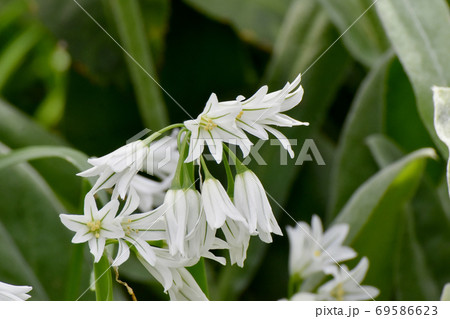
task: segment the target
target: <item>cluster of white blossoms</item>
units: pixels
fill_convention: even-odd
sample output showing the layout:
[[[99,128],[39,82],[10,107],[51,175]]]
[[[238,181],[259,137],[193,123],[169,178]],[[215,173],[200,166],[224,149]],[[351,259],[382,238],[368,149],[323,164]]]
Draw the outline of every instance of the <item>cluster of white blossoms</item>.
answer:
[[[214,250],[229,250],[230,262],[243,268],[251,236],[257,236],[266,243],[272,242],[272,234],[283,235],[274,216],[263,186],[254,172],[248,169],[224,143],[238,145],[242,151],[244,159],[249,154],[252,143],[245,132],[267,141],[269,132],[275,136],[292,157],[293,153],[288,139],[271,126],[289,127],[308,124],[293,119],[282,113],[291,109],[301,101],[303,94],[299,76],[291,83],[287,83],[284,89],[267,94],[267,86],[262,87],[255,95],[248,99],[240,96],[234,101],[218,102],[216,95],[212,94],[203,112],[194,120],[168,126],[145,139],[130,143],[105,156],[87,160],[93,167],[79,174],[84,177],[97,177],[93,187],[86,195],[83,215],[60,215],[63,224],[75,233],[72,243],[88,242],[95,263],[111,250],[104,250],[107,245],[117,245],[115,256],[109,256],[113,266],[119,266],[125,262],[133,251],[145,267],[162,285],[172,300],[206,300],[205,295],[187,268],[195,265],[204,257],[226,265],[225,257],[213,255]],[[222,162],[227,173],[227,188],[209,172],[203,153],[205,143],[216,161],[209,164],[216,165]],[[110,200],[99,208],[98,203],[106,189],[111,191]],[[163,135],[172,130],[173,135]],[[235,170],[234,174],[230,164],[234,164]]]
[[[346,266],[338,264],[354,258],[358,255],[352,248],[342,245],[350,229],[347,224],[340,224],[334,225],[324,232],[320,218],[314,214],[310,227],[306,222],[299,222],[294,228],[290,227],[287,228],[290,244],[289,264],[290,278],[290,300],[307,300],[336,301],[366,300],[375,298],[379,293],[377,288],[370,286],[360,286],[368,270],[369,262],[367,258],[363,257],[357,266],[351,272]],[[316,280],[324,279],[331,274],[332,278],[321,285]],[[311,282],[316,283],[311,286]]]
[[[31,296],[27,294],[32,290],[32,287],[28,286],[17,286],[8,284],[1,282],[0,283],[0,301],[23,301],[29,299],[30,297]]]

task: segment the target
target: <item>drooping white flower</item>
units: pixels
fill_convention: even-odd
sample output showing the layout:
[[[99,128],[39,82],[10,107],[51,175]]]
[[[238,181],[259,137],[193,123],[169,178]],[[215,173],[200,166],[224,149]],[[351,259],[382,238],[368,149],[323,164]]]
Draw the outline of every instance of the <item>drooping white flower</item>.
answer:
[[[78,174],[79,176],[86,177],[99,176],[95,184],[92,189],[93,194],[94,193],[102,189],[110,188],[114,186],[113,197],[117,198],[118,195],[123,199],[125,197],[132,179],[144,166],[149,150],[149,148],[143,141],[139,140],[128,144],[100,158],[91,158],[87,160],[93,167]]]
[[[227,218],[224,224],[221,229],[225,236],[226,241],[229,247],[230,260],[232,265],[236,263],[239,267],[243,267],[247,254],[247,250],[249,245],[250,237],[251,236],[247,224]]]
[[[139,205],[139,209],[144,212],[148,211],[155,208],[159,206],[163,203],[165,194],[170,187],[172,182],[173,175],[161,181],[157,181],[140,175],[137,175],[133,177],[130,185],[130,189],[134,189],[138,195],[140,199]]]
[[[8,284],[1,282],[0,283],[0,301],[23,301],[29,299],[30,297],[31,296],[27,294],[32,290],[32,286],[17,286]]]
[[[174,255],[178,253],[184,256],[185,254],[185,241],[187,225],[189,216],[199,216],[201,213],[201,197],[198,191],[193,189],[171,189],[167,191],[163,204],[159,207],[164,214],[166,222],[167,236],[167,240],[171,254]]]
[[[241,107],[239,101],[225,102],[226,107],[220,107],[216,96],[213,92],[210,97],[202,113],[194,120],[189,120],[184,122],[187,129],[191,131],[189,153],[186,162],[191,162],[199,158],[203,152],[205,143],[207,144],[210,152],[216,161],[220,163],[222,159],[223,147],[222,143],[224,142],[240,146],[245,158],[249,153],[252,144],[243,131],[237,128],[235,120],[239,113]]]
[[[132,214],[137,208],[139,204],[139,197],[132,189],[129,194],[122,210],[117,217],[121,225],[124,232],[124,237],[118,239],[118,249],[117,256],[113,263],[114,266],[118,266],[127,260],[130,254],[130,250],[127,242],[134,246],[139,254],[150,264],[154,266],[156,258],[154,248],[147,242],[150,241],[166,240],[165,223],[162,215],[159,209],[149,212],[136,214]]]
[[[215,229],[222,227],[228,217],[231,220],[239,221],[245,224],[247,223],[241,213],[236,208],[227,194],[220,181],[212,177],[207,177],[203,183],[201,191],[203,206],[205,211],[208,224]]]
[[[348,233],[350,227],[346,224],[342,224],[331,226],[324,234],[321,221],[319,217],[315,215],[312,217],[311,228],[306,222],[299,222],[295,228],[289,227],[287,229],[290,243],[289,266],[291,276],[295,275],[304,278],[318,272],[322,272],[328,267],[336,263],[354,258],[356,255],[355,251],[349,247],[342,245]]]
[[[177,301],[187,300],[192,301],[204,301],[208,300],[206,296],[190,273],[183,267],[193,266],[198,260],[194,262],[181,258],[175,258],[169,253],[167,249],[157,249],[157,257],[156,264],[153,266],[149,264],[138,255],[138,259],[154,278],[160,282],[164,288],[164,291],[169,294],[171,301]]]
[[[92,193],[88,193],[85,198],[84,209],[84,215],[75,215],[61,214],[60,217],[63,224],[69,229],[77,233],[75,235],[72,239],[72,243],[77,243],[88,242],[90,248],[90,252],[95,256],[95,262],[98,262],[102,256],[104,251],[105,245],[107,239],[116,239],[121,238],[125,235],[118,219],[115,218],[117,212],[119,207],[119,201],[114,199],[105,205],[102,209],[98,210],[94,197]]]
[[[235,178],[234,193],[234,200],[236,208],[242,213],[248,225],[250,234],[258,234],[261,240],[267,243],[273,242],[272,241],[271,233],[282,235],[282,233],[274,216],[265,191],[259,179],[252,171],[247,169],[243,172],[237,174]]]
[[[345,265],[341,268],[335,267],[329,267],[327,272],[333,275],[334,278],[322,285],[318,290],[318,300],[331,301],[331,300],[344,301],[352,301],[367,300],[375,298],[379,294],[379,290],[377,288],[370,286],[362,286],[360,285],[364,278],[368,270],[369,264],[368,260],[365,256],[354,269],[350,271],[348,269]]]

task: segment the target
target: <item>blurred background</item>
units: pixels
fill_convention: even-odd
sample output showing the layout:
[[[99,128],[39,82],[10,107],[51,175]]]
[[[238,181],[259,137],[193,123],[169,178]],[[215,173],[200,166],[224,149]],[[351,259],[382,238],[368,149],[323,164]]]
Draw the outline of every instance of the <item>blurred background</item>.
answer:
[[[280,167],[280,146],[263,145],[260,153],[269,165],[261,166],[251,165],[273,198],[273,207],[282,228],[301,220],[309,223],[313,214],[318,214],[327,226],[345,209],[366,216],[352,245],[360,256],[369,256],[370,266],[366,283],[380,288],[380,300],[437,300],[444,284],[450,281],[450,207],[445,180],[446,151],[433,135],[431,85],[450,85],[450,29],[448,1],[440,0],[381,1],[375,6],[371,0],[79,0],[0,0],[0,153],[36,145],[59,145],[72,147],[90,156],[101,156],[125,144],[128,139],[146,127],[153,130],[198,116],[212,91],[218,95],[219,101],[230,100],[241,94],[249,98],[261,85],[268,84],[270,91],[278,90],[301,73],[305,93],[302,103],[288,114],[298,120],[310,122],[310,126],[282,130],[287,137],[298,141],[293,151],[298,155],[305,139],[313,139],[327,165],[309,161],[295,166],[297,157]],[[81,199],[81,179],[74,175],[79,171],[64,160],[46,157],[0,170],[0,281],[33,286],[32,300],[74,300],[89,286],[91,258],[85,249],[86,261],[82,266],[70,263],[77,253],[70,242],[72,234],[60,224],[58,213],[78,213]],[[288,280],[288,239],[284,236],[275,238],[271,246],[252,239],[245,269],[207,263],[211,300],[275,300],[286,297]],[[161,287],[134,259],[121,268],[121,278],[133,287],[139,300],[166,300]],[[437,160],[414,159],[403,163],[404,155],[424,147],[434,147],[440,154]],[[361,194],[369,198],[359,206],[346,206],[350,199],[357,201]],[[117,284],[115,299],[128,299],[126,291]],[[87,292],[82,299],[95,299],[94,292]],[[79,278],[73,268],[84,267]],[[164,91],[150,78],[147,72],[160,84]],[[76,288],[66,282],[80,282]],[[417,20],[424,30],[416,29]]]

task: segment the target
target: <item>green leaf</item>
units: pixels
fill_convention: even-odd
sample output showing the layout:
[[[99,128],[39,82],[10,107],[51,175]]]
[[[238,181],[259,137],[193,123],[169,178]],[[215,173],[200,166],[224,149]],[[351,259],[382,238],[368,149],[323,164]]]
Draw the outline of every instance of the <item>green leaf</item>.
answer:
[[[168,124],[168,117],[158,82],[152,57],[147,40],[142,16],[140,10],[139,4],[137,0],[111,0],[104,3],[112,10],[116,24],[125,53],[125,57],[134,87],[138,102],[140,112],[145,125],[153,130],[157,130],[162,128]]]
[[[423,216],[423,210],[415,204],[419,199],[419,202],[427,202],[427,215],[433,216],[433,221],[437,222],[436,217],[442,216],[442,212],[436,214],[436,209],[429,209],[436,205],[436,201],[429,203],[428,195],[431,190],[430,184],[423,180],[412,203],[406,206],[402,214],[402,219],[399,225],[399,246],[396,252],[394,273],[395,291],[395,300],[435,300],[438,296],[438,289],[436,281],[431,271],[430,264],[424,249],[419,240],[417,229],[421,230],[420,228],[424,223],[420,216]],[[368,145],[379,166],[383,168],[389,165],[402,157],[404,153],[393,142],[383,135],[375,135],[368,138]],[[422,243],[430,240],[432,236],[420,236]],[[417,216],[419,216],[420,226],[417,225]]]
[[[319,1],[338,30],[340,34],[343,34],[342,40],[347,48],[351,53],[353,57],[363,64],[370,67],[375,65],[376,63],[386,50],[389,45],[384,33],[380,22],[373,7],[373,0],[348,0],[344,1],[328,0],[319,0]]]
[[[241,37],[245,40],[258,45],[264,48],[270,49],[278,35],[278,32],[286,11],[291,0],[279,0],[275,1],[269,0],[229,0],[225,1],[221,0],[183,0],[187,3],[207,15],[218,20],[231,24],[236,30]]]
[[[387,54],[373,69],[366,77],[358,90],[346,119],[339,141],[335,158],[333,165],[332,180],[330,184],[331,190],[331,195],[328,213],[330,217],[334,217],[339,211],[358,187],[378,170],[365,143],[365,139],[370,135],[382,132],[383,128],[384,110],[384,103],[385,81],[388,69],[392,61],[392,54]],[[358,167],[357,171],[354,167]]]
[[[415,92],[419,113],[429,133],[442,153],[446,149],[439,140],[433,126],[433,108],[431,87],[435,85],[442,86],[449,86],[450,78],[450,61],[447,56],[450,51],[450,15],[448,6],[445,0],[425,1],[391,0],[377,1],[376,8],[385,30],[413,86]]]
[[[95,287],[96,297],[97,301],[113,301],[113,293],[112,270],[107,256],[103,255],[99,262],[94,264]]]
[[[416,151],[383,169],[359,187],[333,222],[334,224],[345,223],[350,224],[350,230],[345,242],[350,245],[362,256],[367,256],[370,261],[370,268],[365,282],[378,287],[381,291],[380,299],[383,300],[392,298],[393,288],[393,264],[385,261],[394,259],[397,246],[399,242],[398,226],[402,219],[403,208],[410,200],[414,194],[420,181],[427,159],[436,157],[434,149],[427,148]]]
[[[0,57],[0,93],[7,82],[7,81],[11,76],[18,68],[21,64],[26,56],[33,47],[43,35],[42,29],[35,26],[33,26],[24,31],[10,42],[7,47],[2,50]]]
[[[9,241],[15,243],[10,245],[2,245],[2,255],[9,255],[15,257],[11,259],[1,259],[12,261],[3,267],[12,268],[17,267],[18,271],[14,270],[2,272],[2,279],[5,274],[16,274],[20,270],[24,271],[20,281],[24,282],[30,279],[34,279],[29,283],[37,286],[36,295],[32,297],[37,300],[59,300],[63,298],[66,289],[65,285],[70,256],[69,252],[71,247],[71,233],[60,223],[59,214],[65,211],[64,207],[40,175],[29,164],[21,164],[0,172],[0,200],[2,209],[0,219],[5,231],[4,237],[9,237]],[[88,269],[83,267],[84,274],[82,284],[87,286],[88,276]],[[0,147],[1,153],[10,151],[4,146]],[[20,277],[16,277],[13,281],[17,281]],[[8,283],[8,277],[3,279]],[[12,264],[15,260],[18,264]]]
[[[272,87],[283,86],[287,80],[293,79],[301,72],[305,71],[315,59],[323,53],[337,35],[333,31],[329,20],[326,15],[315,0],[294,0],[291,4],[281,27],[277,38],[275,42],[272,54],[264,76],[264,83],[269,83]]]

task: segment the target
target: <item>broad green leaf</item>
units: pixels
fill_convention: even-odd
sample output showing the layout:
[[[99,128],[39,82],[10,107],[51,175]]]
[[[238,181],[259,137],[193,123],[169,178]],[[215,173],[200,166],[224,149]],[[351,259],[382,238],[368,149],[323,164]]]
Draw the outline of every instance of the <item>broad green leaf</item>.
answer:
[[[325,55],[309,71],[302,79],[305,95],[302,102],[288,114],[297,119],[310,122],[310,127],[295,127],[285,131],[287,138],[296,139],[297,145],[292,145],[297,156],[306,138],[314,138],[315,134],[320,128],[326,116],[328,110],[350,64],[350,60],[348,55],[340,44],[336,44],[330,51],[331,54]],[[250,165],[260,178],[267,191],[277,202],[282,204],[286,202],[292,190],[292,186],[300,170],[302,165],[294,165],[298,158],[288,161],[286,165],[280,165],[280,157],[284,151],[280,146],[265,144],[259,153],[268,164],[263,166]],[[236,300],[252,280],[263,259],[267,245],[262,243],[258,240],[254,240],[250,243],[247,260],[244,268],[234,267],[223,268],[218,278],[219,294],[219,300]],[[336,36],[330,28],[324,28],[321,33],[323,38],[321,42],[324,51],[331,43]],[[302,65],[298,65],[299,69],[292,70],[293,74],[298,74],[314,62],[317,57],[313,56],[310,61],[302,60]],[[272,206],[275,214],[279,216],[284,213],[274,203]],[[278,174],[273,174],[275,166]],[[293,79],[284,79],[284,82],[288,81]],[[272,90],[278,89],[271,86]],[[315,52],[324,52],[318,50]]]
[[[28,264],[29,271],[24,272],[25,280],[31,277],[30,270],[39,282],[36,300],[48,299],[59,300],[63,298],[66,289],[65,285],[70,256],[71,244],[71,233],[60,223],[59,214],[65,212],[64,208],[48,185],[34,169],[26,163],[0,171],[0,220],[15,245],[1,246],[10,251],[3,253],[15,256],[22,256],[22,260]],[[88,277],[87,273],[88,269],[84,267],[83,285],[87,285]],[[1,146],[1,153],[8,152],[8,148]],[[23,265],[18,265],[19,269],[25,269]],[[39,286],[43,287],[42,291]]]
[[[375,134],[370,136],[365,140],[369,148],[371,153],[375,160],[377,164],[380,168],[384,168],[402,157],[404,154],[394,143],[385,136],[381,134]]]
[[[187,3],[207,15],[220,21],[223,21],[231,24],[243,39],[258,45],[264,48],[270,49],[278,35],[279,30],[285,14],[291,0],[279,0],[275,1],[269,0],[229,0],[225,1],[221,0],[183,0]]]
[[[350,225],[350,230],[345,242],[353,247],[361,256],[367,256],[370,261],[370,268],[365,283],[373,285],[381,290],[380,300],[391,299],[393,291],[393,264],[385,261],[393,259],[399,242],[398,226],[402,219],[403,207],[409,202],[416,190],[425,167],[427,158],[433,158],[437,155],[433,149],[428,148],[416,151],[399,160],[383,169],[359,187],[341,211],[334,221],[335,224],[346,223]]]
[[[125,51],[125,57],[136,95],[142,119],[147,127],[154,130],[159,130],[168,124],[168,116],[161,93],[161,88],[158,82],[151,52],[150,52],[145,32],[142,14],[137,0],[111,0],[104,3],[112,10],[113,14],[123,47]]]
[[[450,51],[450,15],[447,3],[443,0],[426,1],[422,0],[385,0],[377,2],[376,7],[385,30],[414,88],[419,113],[429,133],[442,153],[445,149],[443,145],[439,140],[433,126],[433,107],[431,86],[450,86],[450,61],[447,56]]]
[[[450,87],[434,87],[433,89],[434,93],[433,97],[434,103],[434,123],[435,129],[439,138],[444,142],[450,151]],[[450,196],[450,157],[447,166],[447,180]]]
[[[340,34],[343,34],[342,39],[345,45],[351,53],[353,57],[363,64],[370,67],[375,65],[376,63],[386,50],[389,45],[384,33],[380,22],[373,7],[373,0],[348,0],[344,1],[334,0],[319,0],[319,1],[338,30]]]
[[[423,210],[416,207],[415,203],[418,199],[422,202],[428,202],[427,193],[429,195],[431,188],[424,178],[413,201],[405,207],[399,227],[399,245],[394,257],[395,263],[394,273],[395,291],[395,300],[435,300],[439,293],[436,281],[433,277],[429,262],[424,249],[419,240],[417,231],[422,225],[417,225],[417,216],[423,216]],[[367,143],[379,166],[382,168],[386,167],[402,157],[404,153],[393,142],[383,135],[376,135],[368,137]],[[436,222],[439,214],[434,207],[425,214],[433,217]],[[431,236],[420,236],[421,242],[429,240]],[[430,208],[436,205],[436,201],[427,204]]]
[[[369,136],[375,133],[379,133],[383,130],[385,81],[389,67],[392,62],[392,54],[387,54],[373,69],[367,76],[358,90],[346,119],[339,141],[333,167],[329,205],[329,216],[333,217],[337,214],[353,193],[359,186],[378,170],[365,143],[365,139]]]

